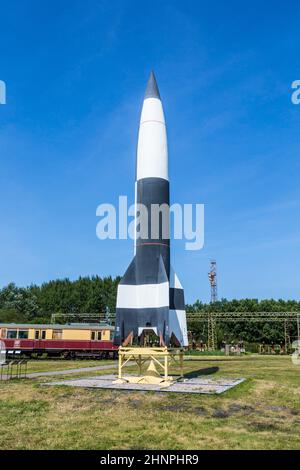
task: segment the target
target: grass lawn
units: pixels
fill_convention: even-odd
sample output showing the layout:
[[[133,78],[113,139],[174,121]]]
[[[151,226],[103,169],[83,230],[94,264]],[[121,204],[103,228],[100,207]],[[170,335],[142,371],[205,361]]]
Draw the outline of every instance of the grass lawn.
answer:
[[[268,356],[220,357],[185,358],[185,373],[195,372],[213,377],[246,377],[247,381],[234,389],[218,396],[173,394],[150,392],[132,392],[74,388],[65,386],[40,386],[51,378],[44,378],[0,382],[0,449],[234,449],[300,449],[300,367],[292,364],[290,357]],[[30,364],[30,371],[65,369],[105,364],[109,361],[43,361]],[[107,369],[98,373],[108,373]]]

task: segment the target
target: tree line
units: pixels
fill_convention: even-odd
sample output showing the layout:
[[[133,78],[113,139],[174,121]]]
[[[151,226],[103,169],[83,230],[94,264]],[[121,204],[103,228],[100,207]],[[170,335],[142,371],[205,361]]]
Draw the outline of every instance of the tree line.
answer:
[[[212,304],[207,304],[197,300],[194,304],[186,306],[187,312],[213,312],[224,313],[224,321],[218,321],[216,329],[217,339],[219,345],[223,340],[228,343],[242,341],[247,343],[266,344],[285,344],[285,330],[287,334],[290,342],[297,338],[297,321],[289,321],[284,326],[284,321],[256,322],[235,320],[234,322],[226,321],[226,313],[231,312],[300,312],[300,302],[295,300],[271,299],[257,300],[259,299],[234,299],[232,300],[222,299]],[[191,321],[188,326],[194,337],[205,342],[207,337],[207,323],[202,323],[195,321]]]
[[[48,323],[52,313],[95,313],[108,311],[115,312],[117,288],[120,278],[92,276],[90,277],[80,277],[72,282],[69,278],[53,280],[39,285],[31,285],[27,287],[18,287],[13,282],[0,289],[0,322]],[[186,305],[186,312],[207,312],[211,311],[218,312],[266,312],[280,312],[291,311],[300,312],[300,302],[295,300],[269,299],[264,300],[250,299],[230,300],[222,299],[214,304],[204,303],[198,300],[193,304]],[[264,342],[268,343],[284,341],[284,329],[282,323],[271,322],[267,323],[258,323],[241,321],[233,322],[218,322],[217,331],[219,343],[224,337],[228,341],[244,340],[250,342]],[[188,324],[188,328],[197,339],[205,341],[207,334],[207,324],[195,321]],[[296,326],[293,321],[288,327],[291,337],[296,336]]]
[[[115,309],[117,288],[120,278],[92,276],[93,277],[80,277],[72,282],[69,278],[53,280],[39,285],[31,285],[27,287],[18,287],[12,282],[0,290],[0,322],[10,321],[11,322],[36,322],[38,323],[49,322],[52,313],[91,313],[104,312],[108,309],[113,312]]]

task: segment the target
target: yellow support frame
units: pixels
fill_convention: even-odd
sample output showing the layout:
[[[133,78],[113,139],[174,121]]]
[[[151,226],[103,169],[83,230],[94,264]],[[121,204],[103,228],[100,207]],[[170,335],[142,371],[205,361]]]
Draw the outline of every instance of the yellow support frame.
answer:
[[[118,370],[118,378],[117,383],[139,383],[154,384],[162,386],[169,386],[175,380],[183,379],[183,362],[184,348],[152,347],[119,347]],[[139,372],[139,376],[128,376],[123,374],[125,366],[131,361],[135,361],[138,367]],[[169,374],[170,365],[172,362],[180,366],[180,376],[175,378]],[[150,360],[150,365],[143,375],[142,366]],[[155,365],[159,368],[160,372],[156,369]]]

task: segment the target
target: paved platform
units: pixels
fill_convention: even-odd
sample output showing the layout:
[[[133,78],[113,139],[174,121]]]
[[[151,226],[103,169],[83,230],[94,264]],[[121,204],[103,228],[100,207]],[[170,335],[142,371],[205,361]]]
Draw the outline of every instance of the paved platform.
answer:
[[[119,384],[112,383],[118,377],[115,375],[100,375],[102,376],[88,377],[52,382],[44,384],[42,386],[57,385],[72,386],[76,387],[93,388],[135,391],[145,391],[168,392],[182,393],[205,394],[220,394],[242,383],[246,379],[242,378],[236,379],[222,378],[214,379],[202,377],[186,379],[174,382],[170,387],[159,387],[158,385],[138,384],[129,383]]]

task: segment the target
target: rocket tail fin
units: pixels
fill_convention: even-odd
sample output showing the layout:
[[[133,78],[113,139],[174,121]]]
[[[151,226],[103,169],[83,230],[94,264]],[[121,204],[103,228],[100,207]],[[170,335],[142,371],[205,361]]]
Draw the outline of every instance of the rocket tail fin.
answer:
[[[174,341],[175,345],[185,346],[184,347],[188,346],[188,340],[187,327],[185,305],[184,295],[184,291],[176,273],[171,266],[170,275],[170,310],[169,315],[170,333],[170,337],[174,336]]]

